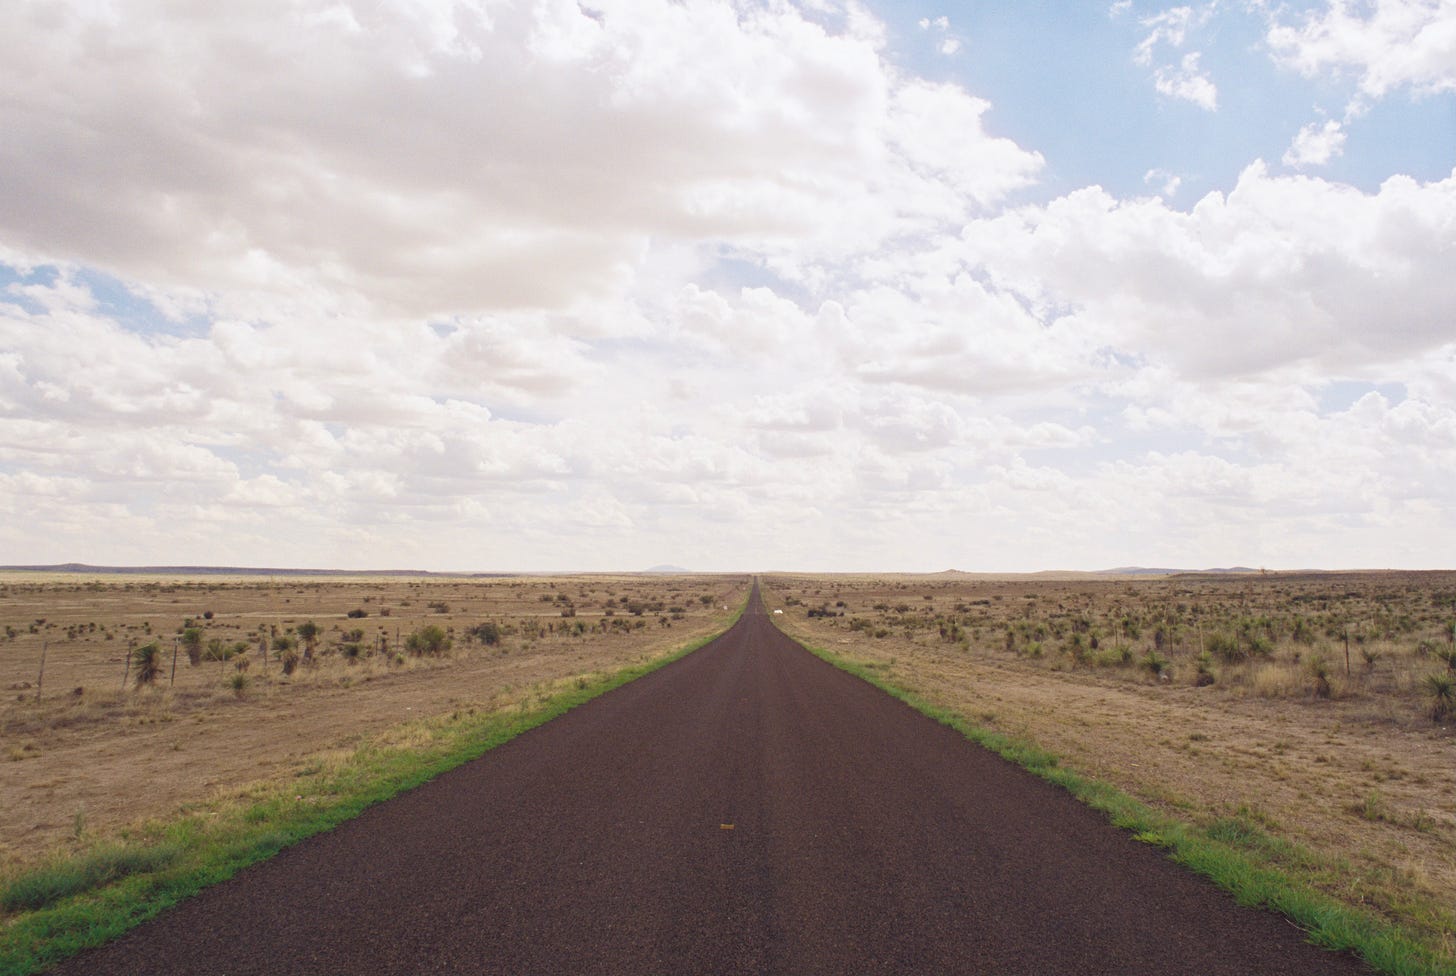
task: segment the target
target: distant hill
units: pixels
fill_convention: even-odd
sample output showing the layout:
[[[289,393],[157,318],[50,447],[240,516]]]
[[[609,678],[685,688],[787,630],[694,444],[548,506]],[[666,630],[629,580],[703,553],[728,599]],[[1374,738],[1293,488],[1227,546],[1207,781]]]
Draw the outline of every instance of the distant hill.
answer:
[[[1151,576],[1162,576],[1192,574],[1257,574],[1259,570],[1248,567],[1209,568],[1197,570],[1183,569],[1138,567],[1134,566],[1098,571],[1098,575]]]
[[[661,564],[651,567],[643,572],[650,574],[690,574],[692,571],[682,567],[670,564]]]
[[[99,566],[77,563],[48,565],[16,565],[0,566],[0,571],[50,573],[68,573],[98,575],[148,575],[312,577],[361,576],[423,577],[440,576],[501,577],[515,575],[507,573],[478,573],[458,574],[436,573],[420,570],[347,570],[247,567],[198,566]]]

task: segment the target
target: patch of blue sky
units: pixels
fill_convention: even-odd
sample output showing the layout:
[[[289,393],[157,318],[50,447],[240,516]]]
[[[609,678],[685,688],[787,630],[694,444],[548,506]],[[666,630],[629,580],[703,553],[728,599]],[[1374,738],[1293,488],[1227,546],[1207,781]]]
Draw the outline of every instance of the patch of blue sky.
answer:
[[[740,250],[730,245],[721,244],[716,247],[712,259],[695,281],[707,290],[736,292],[741,289],[762,287],[773,290],[779,297],[810,307],[815,296],[803,284],[782,278],[767,266],[762,259],[745,258]]]
[[[179,337],[195,337],[207,335],[211,327],[211,319],[201,315],[190,315],[180,319],[172,319],[148,299],[134,292],[123,281],[94,269],[84,268],[75,273],[75,279],[89,290],[96,302],[96,312],[109,318],[128,331],[146,335],[158,334]]]
[[[1018,453],[1029,464],[1054,468],[1076,477],[1091,476],[1108,464],[1122,462],[1136,465],[1153,455],[1172,456],[1190,451],[1209,454],[1240,463],[1254,461],[1257,452],[1241,435],[1216,436],[1184,423],[1137,423],[1130,417],[1128,404],[1114,398],[1089,394],[1086,407],[1074,417],[1055,409],[1017,411],[1016,416],[1019,425],[1027,429],[1039,421],[1075,428],[1091,427],[1095,433],[1090,439],[1067,444],[1023,448]]]
[[[1422,183],[1451,178],[1456,171],[1456,94],[1426,95],[1395,94],[1373,105],[1365,115],[1353,119],[1346,125],[1347,151],[1321,171],[1321,175],[1371,191],[1392,174],[1409,175]]]
[[[637,336],[613,336],[587,339],[584,343],[590,351],[589,358],[596,362],[605,364],[624,361],[634,362],[644,358],[659,358],[665,355],[681,355],[681,351],[674,345],[657,338]]]
[[[1133,64],[1125,27],[1106,16],[1106,6],[1030,0],[1012,5],[972,2],[912,3],[880,6],[890,25],[892,55],[913,72],[932,80],[952,82],[992,104],[984,120],[988,132],[1042,153],[1048,163],[1036,195],[1054,196],[1096,182],[1118,192],[1128,160],[1152,157],[1157,137],[1142,117],[1150,103],[1145,70]],[[1139,191],[1145,166],[1130,177],[1128,187]],[[949,55],[941,49],[947,40],[959,42],[959,49]],[[934,25],[939,17],[946,17],[946,29]]]
[[[280,470],[277,465],[278,458],[273,452],[254,448],[223,445],[209,445],[208,450],[218,458],[234,465],[242,479],[251,480],[266,474],[279,475]]]
[[[59,276],[59,270],[53,266],[41,266],[24,271],[0,262],[0,301],[8,302],[20,307],[30,314],[39,315],[44,313],[44,307],[32,298],[22,293],[17,286],[28,286],[39,285],[45,287],[54,285]]]
[[[562,415],[544,410],[531,408],[517,403],[507,404],[490,402],[483,398],[476,397],[454,396],[446,397],[434,396],[434,401],[442,406],[451,401],[462,402],[483,408],[490,413],[489,423],[499,422],[535,426],[553,426],[559,424],[563,419]]]
[[[1377,393],[1384,397],[1392,406],[1407,400],[1408,394],[1405,384],[1399,382],[1373,383],[1360,381],[1338,380],[1326,384],[1317,391],[1318,407],[1321,416],[1328,416],[1345,412],[1362,398],[1371,393]]]
[[[1110,3],[1076,4],[1039,0],[1015,3],[910,1],[876,6],[889,27],[890,56],[907,70],[929,79],[953,82],[992,104],[984,120],[988,131],[1043,154],[1047,165],[1037,186],[1021,195],[1026,201],[1046,200],[1084,186],[1099,185],[1120,197],[1144,196],[1159,189],[1145,179],[1155,169],[1179,178],[1182,185],[1171,201],[1185,207],[1212,190],[1229,191],[1248,164],[1262,158],[1274,172],[1285,171],[1280,161],[1302,126],[1343,117],[1356,92],[1355,78],[1309,79],[1274,62],[1264,40],[1267,22],[1262,14],[1241,6],[1223,5],[1179,45],[1155,44],[1148,64],[1138,64],[1134,52],[1151,30],[1143,21],[1169,5],[1140,3],[1113,17]],[[1456,160],[1456,94],[1417,96],[1395,91],[1350,123],[1343,155],[1307,171],[1373,191],[1391,174],[1404,173],[1423,181],[1448,177]],[[1216,110],[1156,91],[1158,69],[1174,70],[1193,51],[1198,53],[1197,71],[1217,88]],[[952,54],[942,50],[947,40],[960,43]]]

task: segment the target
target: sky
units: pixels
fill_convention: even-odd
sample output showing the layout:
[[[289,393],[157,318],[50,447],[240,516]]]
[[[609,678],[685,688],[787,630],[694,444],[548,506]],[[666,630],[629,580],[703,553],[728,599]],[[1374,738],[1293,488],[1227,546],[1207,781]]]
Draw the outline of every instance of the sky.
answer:
[[[848,2],[844,0],[380,0],[11,0],[0,17],[0,564],[206,565],[456,571],[639,570],[663,562],[703,571],[1023,571],[1120,567],[1452,568],[1456,542],[1456,0]]]

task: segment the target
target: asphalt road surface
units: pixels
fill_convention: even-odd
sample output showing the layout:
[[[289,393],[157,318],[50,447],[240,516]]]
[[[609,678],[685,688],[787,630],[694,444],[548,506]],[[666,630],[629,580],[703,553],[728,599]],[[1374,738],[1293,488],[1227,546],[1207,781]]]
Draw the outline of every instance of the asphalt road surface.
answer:
[[[110,945],[68,961],[55,971],[70,974],[633,974],[1188,974],[1192,976],[1363,973],[1358,960],[1313,948],[1293,925],[1274,914],[1244,908],[1067,796],[803,650],[776,630],[755,593],[741,622],[716,642],[644,678],[618,689],[328,833],[306,841],[175,908]]]

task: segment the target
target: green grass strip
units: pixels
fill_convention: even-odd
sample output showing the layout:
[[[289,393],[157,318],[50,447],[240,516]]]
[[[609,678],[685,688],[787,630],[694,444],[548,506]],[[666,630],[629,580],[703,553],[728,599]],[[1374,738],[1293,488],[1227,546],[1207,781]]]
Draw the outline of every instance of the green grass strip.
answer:
[[[255,800],[219,814],[211,811],[145,827],[139,834],[76,856],[58,857],[7,881],[0,889],[0,907],[13,916],[0,920],[0,976],[26,976],[91,947],[102,945],[210,885],[215,884],[301,840],[336,827],[370,807],[420,785],[580,705],[696,651],[722,634],[721,630],[652,661],[594,678],[580,679],[574,687],[539,699],[535,706],[516,711],[460,712],[421,721],[431,740],[422,747],[366,745],[333,770],[306,772],[284,786],[274,784]],[[736,623],[746,608],[746,598],[724,630]]]
[[[1170,857],[1231,892],[1240,904],[1277,910],[1304,930],[1312,943],[1329,949],[1354,951],[1378,972],[1394,976],[1456,976],[1456,963],[1395,923],[1309,888],[1278,866],[1278,862],[1313,863],[1317,858],[1292,844],[1266,835],[1259,827],[1236,818],[1225,818],[1203,828],[1163,815],[1115,787],[1061,766],[1058,757],[1033,743],[981,727],[960,714],[934,704],[888,680],[878,668],[843,658],[829,651],[799,642],[805,649],[830,664],[865,681],[1043,779],[1065,789],[1080,801],[1105,814],[1113,824],[1132,833],[1135,839],[1166,849]]]

